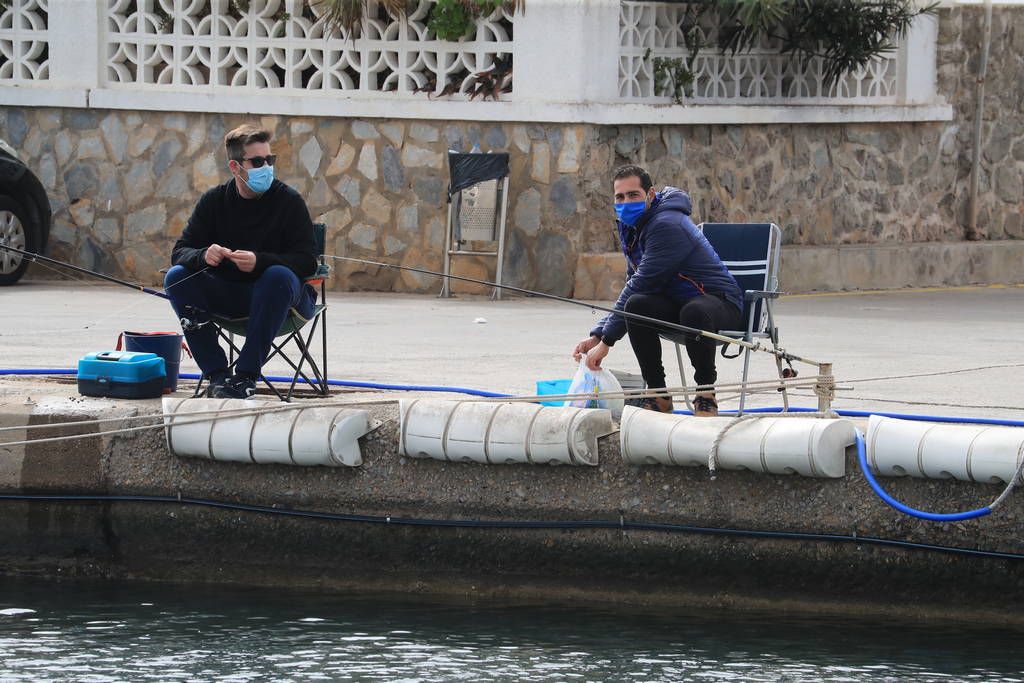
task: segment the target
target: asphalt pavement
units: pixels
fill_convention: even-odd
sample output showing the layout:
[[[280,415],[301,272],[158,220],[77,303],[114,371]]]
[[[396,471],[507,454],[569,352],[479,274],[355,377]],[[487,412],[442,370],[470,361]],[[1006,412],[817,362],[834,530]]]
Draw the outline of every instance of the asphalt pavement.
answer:
[[[835,407],[859,410],[1024,418],[1024,360],[1016,354],[1024,334],[1024,285],[790,296],[779,300],[776,315],[784,348],[813,360],[832,362],[840,389]],[[328,375],[332,378],[402,384],[444,384],[532,395],[536,381],[571,377],[576,367],[569,353],[602,312],[544,299],[522,298],[495,301],[482,297],[461,296],[453,299],[395,294],[328,292]],[[125,288],[83,281],[27,281],[0,289],[0,368],[71,368],[87,352],[114,349],[119,331],[177,331],[177,321],[166,301]],[[626,339],[615,346],[604,365],[622,371],[639,372]],[[751,380],[776,377],[773,357],[759,352],[751,361]],[[719,360],[720,383],[739,380],[743,359]],[[678,382],[674,353],[666,342],[665,351],[670,384]],[[780,405],[778,393],[754,395],[752,405]],[[795,392],[793,404],[814,407],[816,400],[807,390]],[[285,374],[286,366],[278,360],[267,365],[271,374]],[[198,371],[193,362],[184,357],[182,372]],[[811,367],[796,365],[803,376],[814,374]]]

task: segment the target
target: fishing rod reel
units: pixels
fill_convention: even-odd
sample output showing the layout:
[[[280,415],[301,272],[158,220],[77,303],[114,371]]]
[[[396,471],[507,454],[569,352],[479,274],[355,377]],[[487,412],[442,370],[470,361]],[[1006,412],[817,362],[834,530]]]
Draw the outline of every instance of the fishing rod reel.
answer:
[[[179,320],[183,332],[188,332],[197,331],[211,322],[209,318],[201,314],[206,312],[202,310],[190,305],[185,307],[186,313],[189,317],[181,317]]]

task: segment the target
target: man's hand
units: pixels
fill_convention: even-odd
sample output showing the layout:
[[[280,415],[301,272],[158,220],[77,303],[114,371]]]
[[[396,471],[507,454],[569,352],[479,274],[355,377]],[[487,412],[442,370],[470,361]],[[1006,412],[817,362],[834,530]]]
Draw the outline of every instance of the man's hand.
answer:
[[[256,257],[255,252],[238,250],[236,251],[230,251],[227,256],[238,268],[240,271],[248,273],[253,271],[256,265]]]
[[[216,244],[211,244],[205,251],[204,259],[207,264],[212,267],[218,266],[224,258],[229,257],[232,252],[231,250]]]
[[[610,350],[610,347],[602,341],[595,346],[587,353],[586,360],[586,367],[592,371],[597,371],[601,369],[601,362],[608,354]]]
[[[579,362],[581,358],[600,342],[600,338],[595,336],[591,336],[581,341],[575,346],[572,354],[575,361]]]

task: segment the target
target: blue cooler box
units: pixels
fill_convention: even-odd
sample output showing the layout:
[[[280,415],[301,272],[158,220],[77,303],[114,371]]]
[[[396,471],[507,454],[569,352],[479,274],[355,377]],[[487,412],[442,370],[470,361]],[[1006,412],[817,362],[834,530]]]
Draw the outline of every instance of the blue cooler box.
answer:
[[[77,383],[80,394],[87,396],[135,399],[146,398],[156,398],[162,395],[166,373],[164,359],[153,353],[121,351],[104,351],[86,354],[78,363]]]

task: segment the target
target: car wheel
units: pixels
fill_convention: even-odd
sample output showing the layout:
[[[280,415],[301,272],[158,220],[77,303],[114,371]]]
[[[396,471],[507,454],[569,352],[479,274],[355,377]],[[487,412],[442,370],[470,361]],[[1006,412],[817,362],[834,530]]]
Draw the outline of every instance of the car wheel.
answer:
[[[38,228],[28,217],[27,212],[10,196],[0,194],[0,246],[9,246],[26,251],[36,252],[39,242]],[[18,254],[0,248],[0,286],[11,285],[19,280],[29,265],[29,259]]]

